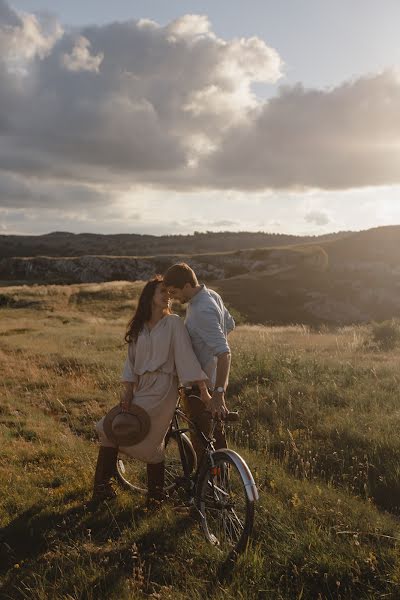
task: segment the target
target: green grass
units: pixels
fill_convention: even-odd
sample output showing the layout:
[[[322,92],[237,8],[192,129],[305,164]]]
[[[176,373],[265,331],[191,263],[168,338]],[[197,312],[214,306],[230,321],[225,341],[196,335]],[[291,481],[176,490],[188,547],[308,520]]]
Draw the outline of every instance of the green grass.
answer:
[[[137,299],[140,285],[118,283],[90,286],[44,286],[2,289],[17,302],[38,302],[29,306],[4,304],[0,311],[0,486],[0,595],[5,598],[42,600],[47,599],[215,598],[220,599],[368,599],[400,597],[399,508],[400,503],[399,384],[399,349],[387,351],[370,345],[370,326],[314,331],[302,326],[274,328],[241,325],[232,335],[233,365],[229,397],[230,408],[239,408],[242,421],[229,431],[231,444],[244,456],[254,473],[260,492],[252,545],[232,570],[225,569],[216,550],[207,545],[197,524],[167,504],[159,515],[145,512],[142,499],[121,490],[117,499],[91,512],[88,506],[97,451],[94,424],[117,400],[125,348],[122,342],[125,326]]]

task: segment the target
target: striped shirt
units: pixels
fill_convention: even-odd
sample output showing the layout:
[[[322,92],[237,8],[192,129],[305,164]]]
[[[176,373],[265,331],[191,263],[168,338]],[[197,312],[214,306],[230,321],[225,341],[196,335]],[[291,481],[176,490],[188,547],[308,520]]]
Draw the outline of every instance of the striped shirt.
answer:
[[[217,357],[221,354],[231,351],[227,339],[228,333],[234,329],[235,323],[233,318],[225,306],[219,294],[202,284],[200,291],[189,301],[185,319],[185,324],[189,333],[194,351],[201,366],[209,378],[212,388],[215,384]]]

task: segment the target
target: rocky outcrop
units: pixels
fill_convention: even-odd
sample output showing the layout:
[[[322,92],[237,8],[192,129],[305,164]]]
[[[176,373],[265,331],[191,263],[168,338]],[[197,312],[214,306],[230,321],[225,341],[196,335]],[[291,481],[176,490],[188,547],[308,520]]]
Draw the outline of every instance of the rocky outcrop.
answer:
[[[97,283],[112,281],[143,281],[158,273],[163,273],[173,263],[185,261],[191,265],[201,280],[209,282],[223,294],[224,299],[250,322],[286,324],[296,322],[315,324],[321,323],[344,324],[400,317],[400,262],[395,251],[397,238],[390,239],[392,245],[387,248],[387,261],[381,249],[370,250],[363,261],[360,248],[367,242],[364,235],[359,245],[359,240],[350,247],[348,238],[339,242],[347,245],[351,255],[346,258],[338,241],[328,244],[323,248],[314,244],[276,248],[261,248],[222,253],[189,255],[172,254],[149,257],[139,256],[113,256],[91,255],[76,257],[66,257],[0,258],[0,282],[56,284]]]
[[[166,255],[143,258],[127,256],[120,257],[108,256],[54,257],[36,257],[28,258],[16,257],[0,259],[0,281],[11,281],[45,283],[93,283],[117,280],[126,280],[130,281],[145,280],[157,273],[162,273],[173,263],[184,261],[189,263],[201,279],[210,280],[218,280],[254,271],[263,271],[274,270],[284,267],[297,267],[300,263],[309,264],[310,268],[315,268],[316,262],[310,262],[310,253],[305,254],[300,251],[280,250],[279,252],[267,249],[263,252],[248,250],[210,255],[184,256],[174,255]],[[321,250],[313,250],[317,257]]]

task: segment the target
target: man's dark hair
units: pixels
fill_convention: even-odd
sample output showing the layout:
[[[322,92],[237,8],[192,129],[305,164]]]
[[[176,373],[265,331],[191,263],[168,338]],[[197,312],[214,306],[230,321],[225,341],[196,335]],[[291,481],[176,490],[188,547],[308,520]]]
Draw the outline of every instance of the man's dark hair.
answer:
[[[198,285],[198,281],[196,276],[193,270],[188,264],[184,263],[179,263],[173,265],[169,267],[164,276],[164,284],[166,287],[170,286],[175,287],[181,289],[188,283],[194,288]]]

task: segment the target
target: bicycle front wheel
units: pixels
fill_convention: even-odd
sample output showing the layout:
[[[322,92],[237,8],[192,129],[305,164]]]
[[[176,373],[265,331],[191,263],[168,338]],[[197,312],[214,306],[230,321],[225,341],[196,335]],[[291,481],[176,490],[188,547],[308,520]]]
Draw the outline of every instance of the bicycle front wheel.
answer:
[[[230,450],[223,450],[212,453],[213,465],[208,464],[199,477],[196,496],[197,506],[201,514],[201,524],[207,541],[219,548],[223,555],[228,556],[242,552],[246,547],[253,528],[254,516],[254,500],[258,497],[254,482],[249,469],[244,460],[236,453]]]
[[[166,440],[165,455],[165,491],[170,493],[178,487],[180,482],[185,478],[185,475],[182,461],[185,461],[186,469],[189,475],[197,468],[196,456],[192,445],[188,437],[184,433],[179,434],[173,431],[171,432]],[[118,455],[117,464],[117,471],[116,478],[119,484],[124,488],[137,493],[143,494],[147,493],[147,472],[146,464],[121,453]],[[180,436],[184,456],[182,458],[179,446],[178,436]]]

